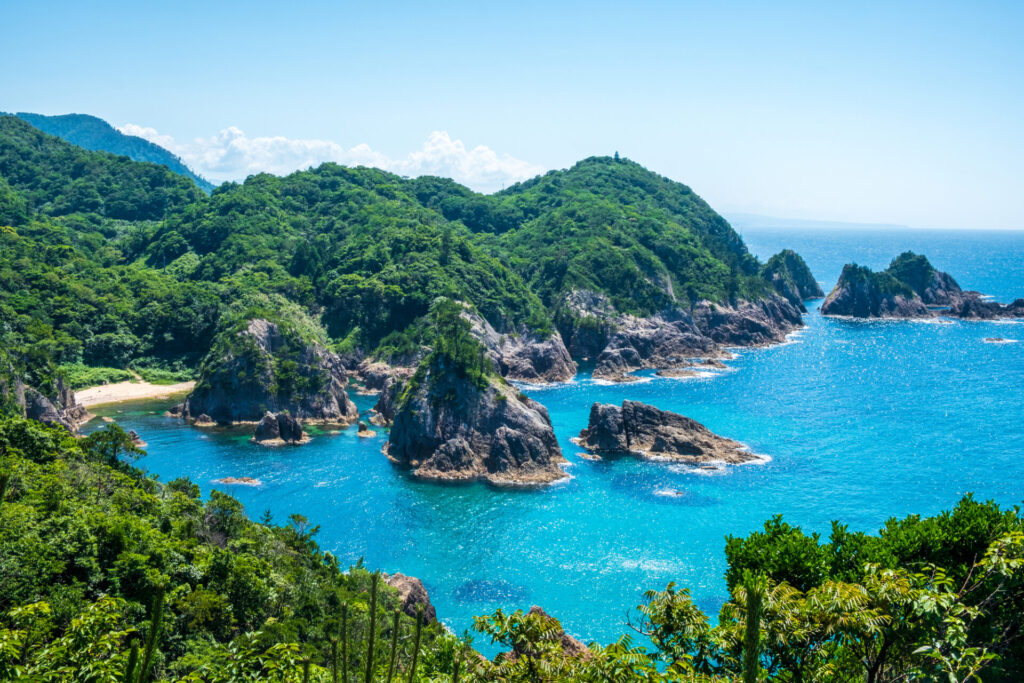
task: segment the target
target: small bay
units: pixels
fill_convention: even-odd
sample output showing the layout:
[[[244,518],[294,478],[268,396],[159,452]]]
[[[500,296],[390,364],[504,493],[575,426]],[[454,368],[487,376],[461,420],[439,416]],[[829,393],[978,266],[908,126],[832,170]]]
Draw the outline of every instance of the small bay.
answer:
[[[642,382],[615,386],[593,381],[585,371],[569,384],[523,388],[548,408],[573,478],[540,490],[503,490],[475,484],[451,486],[415,481],[390,465],[380,452],[387,434],[360,439],[354,427],[339,433],[313,431],[314,441],[302,447],[266,448],[249,443],[249,430],[198,430],[161,416],[167,402],[124,403],[96,411],[141,434],[149,448],[140,465],[164,481],[187,475],[203,489],[224,489],[241,500],[252,519],[269,510],[278,524],[295,512],[320,525],[319,542],[347,565],[363,558],[367,565],[418,576],[425,582],[441,619],[458,632],[471,627],[473,614],[539,604],[578,637],[608,642],[624,632],[626,611],[649,589],[662,589],[669,580],[690,588],[698,604],[713,616],[724,599],[724,536],[749,534],[774,514],[826,536],[834,518],[856,530],[875,531],[889,517],[946,510],[967,492],[1011,506],[1024,498],[1024,322],[857,322],[822,318],[811,301],[805,327],[786,344],[764,349],[738,350],[728,369],[677,380],[645,375]],[[926,254],[937,269],[948,271],[964,286],[1006,301],[1024,294],[1024,234],[951,231],[832,231],[761,229],[742,232],[747,245],[762,259],[785,247],[799,252],[828,292],[846,261],[879,268],[906,248]],[[632,459],[586,460],[569,440],[585,426],[592,402],[620,403],[628,398],[685,414],[771,458],[768,463],[710,471]],[[253,477],[260,486],[213,484],[224,477]],[[369,410],[374,398],[353,395],[361,410]],[[1022,342],[995,344],[983,341],[995,337]]]

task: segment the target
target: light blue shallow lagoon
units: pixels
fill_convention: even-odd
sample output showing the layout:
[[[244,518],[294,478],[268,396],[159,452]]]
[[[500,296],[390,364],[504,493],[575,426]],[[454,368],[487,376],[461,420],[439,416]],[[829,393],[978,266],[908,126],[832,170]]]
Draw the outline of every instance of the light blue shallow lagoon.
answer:
[[[206,492],[216,487],[238,497],[254,519],[268,509],[279,524],[298,512],[320,526],[319,543],[348,564],[362,557],[369,566],[418,576],[424,581],[443,621],[459,633],[472,625],[472,617],[495,609],[541,605],[576,636],[608,643],[626,630],[625,616],[648,589],[662,589],[670,580],[691,588],[697,603],[713,616],[724,599],[725,535],[745,535],[779,512],[790,522],[827,535],[834,518],[857,530],[874,531],[889,517],[933,513],[950,507],[967,492],[1011,506],[1024,498],[1024,343],[984,343],[986,336],[1024,340],[1024,322],[856,322],[823,318],[813,309],[792,342],[766,349],[738,351],[728,370],[688,379],[645,378],[643,382],[614,386],[594,382],[585,373],[572,383],[526,390],[548,408],[573,478],[542,490],[500,490],[481,485],[442,485],[415,481],[390,465],[380,451],[386,435],[360,440],[353,428],[337,434],[319,434],[306,446],[272,449],[249,444],[247,431],[207,431],[186,427],[161,416],[165,405],[151,402],[112,406],[102,411],[143,435],[150,455],[138,463],[165,481],[187,475]],[[787,246],[802,254],[827,292],[848,260],[879,268],[905,248],[925,253],[938,268],[950,271],[965,286],[1006,301],[1024,294],[1024,233],[894,232],[831,232],[760,230],[743,233],[748,244],[762,259]],[[619,403],[627,398],[690,416],[772,460],[712,473],[627,458],[596,462],[583,459],[569,440],[584,427],[593,401]],[[244,476],[260,479],[261,486],[216,486],[213,479]],[[371,408],[373,397],[355,397],[362,410]]]

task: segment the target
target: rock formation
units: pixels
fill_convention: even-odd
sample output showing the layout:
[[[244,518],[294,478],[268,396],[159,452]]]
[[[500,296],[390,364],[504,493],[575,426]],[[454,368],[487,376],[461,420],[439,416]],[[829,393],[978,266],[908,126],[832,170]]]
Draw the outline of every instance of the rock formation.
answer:
[[[415,618],[421,606],[423,610],[423,624],[430,624],[436,622],[436,611],[430,600],[428,593],[420,579],[399,573],[383,576],[385,583],[399,591],[400,608],[406,615]]]
[[[740,301],[730,306],[701,301],[689,312],[678,310],[648,318],[623,316],[616,320],[616,329],[597,358],[594,377],[614,381],[629,381],[632,371],[647,368],[674,369],[688,366],[694,358],[706,358],[721,355],[725,346],[760,346],[783,341],[788,333],[802,325],[800,310],[780,295],[772,295],[756,301]]]
[[[230,327],[219,334],[212,350],[203,363],[200,380],[177,412],[186,419],[202,412],[218,423],[254,422],[261,419],[266,412],[279,413],[286,411],[296,419],[336,424],[349,424],[357,418],[358,412],[346,393],[347,374],[341,359],[318,341],[303,339],[294,333],[287,333],[276,323],[257,318],[243,322],[240,329]]]
[[[821,307],[822,314],[870,318],[876,317],[915,318],[940,315],[977,320],[1024,317],[1024,299],[1018,299],[1007,305],[984,299],[978,292],[962,290],[954,278],[947,273],[935,269],[926,257],[907,251],[896,257],[885,271],[876,274],[867,268],[849,264],[845,266],[839,281]]]
[[[484,346],[496,369],[506,379],[525,382],[540,383],[568,381],[575,376],[577,368],[563,342],[561,335],[556,331],[546,337],[542,337],[531,331],[523,330],[516,334],[499,334],[484,318],[467,308],[463,315],[472,325],[471,332]]]
[[[792,304],[801,310],[805,310],[803,303],[806,300],[824,297],[824,293],[803,259],[794,251],[786,249],[771,257],[762,270],[762,275],[772,286],[775,290]]]
[[[858,318],[917,318],[933,316],[932,312],[917,293],[887,272],[875,273],[866,267],[848,264],[844,268],[837,284],[826,298],[821,307],[821,313],[825,315],[846,316]]]
[[[9,391],[15,405],[21,408],[23,416],[52,426],[59,425],[71,432],[76,432],[81,425],[89,419],[89,415],[85,407],[78,403],[72,390],[59,378],[55,379],[49,397],[36,388],[25,385],[20,378],[15,377],[10,387],[0,385],[0,394],[6,395]]]
[[[267,411],[257,424],[252,438],[253,442],[265,445],[303,444],[309,441],[310,437],[304,433],[301,422],[286,412],[282,412],[275,414]]]
[[[1009,304],[1001,304],[994,301],[983,299],[978,292],[966,292],[950,307],[949,315],[963,319],[976,320],[988,320],[1002,318],[1024,318],[1024,299],[1017,299]]]
[[[468,378],[445,356],[429,358],[403,388],[396,402],[394,419],[385,453],[395,463],[409,468],[416,477],[440,480],[480,480],[499,485],[528,485],[549,483],[567,477],[560,466],[565,462],[554,434],[546,409],[497,377],[485,377],[481,380]]]
[[[715,434],[699,423],[689,418],[635,401],[625,401],[621,406],[593,403],[588,425],[574,442],[594,454],[632,454],[693,464],[716,462],[735,464],[760,459],[741,443]]]

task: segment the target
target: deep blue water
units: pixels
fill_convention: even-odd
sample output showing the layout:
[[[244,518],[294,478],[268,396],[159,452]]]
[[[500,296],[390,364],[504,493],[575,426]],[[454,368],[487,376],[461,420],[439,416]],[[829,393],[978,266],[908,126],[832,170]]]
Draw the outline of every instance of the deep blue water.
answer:
[[[247,443],[248,432],[209,432],[181,426],[160,416],[164,406],[152,403],[123,404],[105,411],[149,441],[149,456],[139,463],[165,480],[187,475],[207,492],[221,476],[250,476],[262,480],[262,487],[223,487],[241,500],[252,518],[269,509],[282,524],[290,513],[302,513],[321,526],[319,542],[346,563],[364,557],[369,566],[422,577],[443,620],[458,632],[470,627],[472,616],[498,608],[542,606],[578,637],[608,642],[625,631],[625,611],[639,602],[644,591],[673,581],[691,587],[697,603],[714,615],[724,598],[724,538],[751,532],[774,514],[827,536],[833,518],[859,530],[874,531],[889,517],[947,509],[968,491],[1012,506],[1024,500],[1024,343],[987,344],[983,337],[1024,338],[1024,323],[855,322],[824,319],[813,309],[802,332],[788,345],[739,352],[729,370],[696,379],[660,379],[619,386],[600,385],[583,376],[571,384],[526,390],[548,407],[573,477],[566,483],[535,491],[498,490],[481,485],[448,486],[414,481],[392,467],[380,453],[384,436],[361,441],[353,428],[297,448],[269,449]],[[1004,300],[1024,295],[1024,233],[971,233],[906,231],[860,233],[747,230],[743,238],[762,259],[786,246],[800,251],[827,292],[848,260],[880,268],[904,248],[921,251],[969,287]],[[583,460],[568,439],[585,426],[591,402],[620,402],[627,397],[684,413],[772,458],[767,464],[744,466],[713,474],[626,458],[600,462]],[[369,409],[374,399],[356,397],[361,409]]]

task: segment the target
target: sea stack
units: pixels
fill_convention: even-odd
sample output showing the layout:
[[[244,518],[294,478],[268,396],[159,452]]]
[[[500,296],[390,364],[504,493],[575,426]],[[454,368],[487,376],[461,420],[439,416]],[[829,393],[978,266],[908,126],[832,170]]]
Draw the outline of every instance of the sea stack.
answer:
[[[395,394],[393,423],[384,452],[393,463],[408,468],[414,476],[426,479],[457,481],[481,480],[496,485],[532,485],[547,484],[567,477],[561,466],[565,463],[546,409],[520,392],[498,375],[484,345],[472,335],[470,322],[461,316],[461,306],[453,302],[438,307],[436,347],[420,364],[416,372]]]
[[[310,438],[303,430],[301,422],[286,412],[282,412],[275,414],[267,411],[257,425],[252,438],[253,442],[263,445],[280,445],[291,444],[295,445],[308,442]]]
[[[224,325],[202,365],[200,379],[186,400],[175,412],[185,418],[203,414],[218,424],[257,422],[269,412],[278,415],[286,411],[291,418],[312,422],[347,425],[358,419],[358,411],[346,393],[347,374],[340,358],[326,347],[326,341],[307,331],[312,325],[300,325],[284,319],[276,322],[263,318],[251,318]]]
[[[737,464],[761,459],[739,442],[715,434],[699,423],[687,417],[635,401],[625,401],[621,407],[609,404],[594,403],[591,408],[588,427],[573,441],[594,455],[615,454],[631,454],[692,464],[718,463]]]

